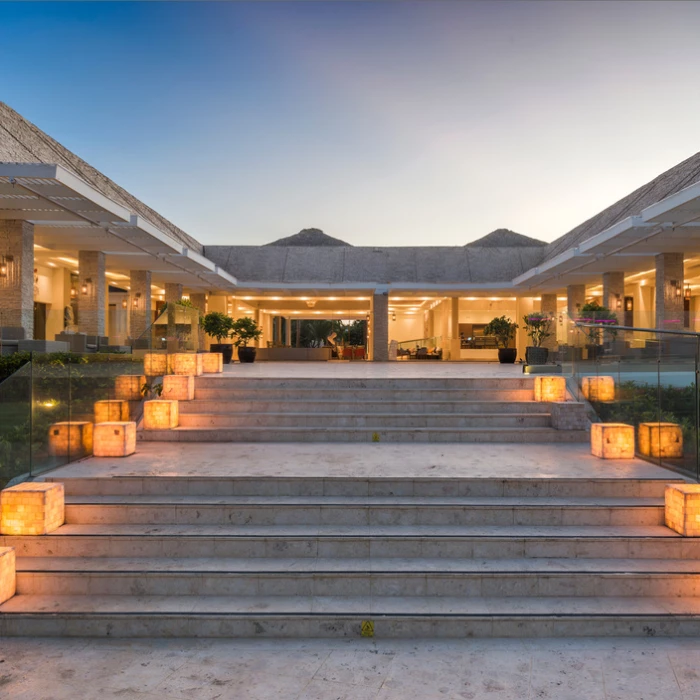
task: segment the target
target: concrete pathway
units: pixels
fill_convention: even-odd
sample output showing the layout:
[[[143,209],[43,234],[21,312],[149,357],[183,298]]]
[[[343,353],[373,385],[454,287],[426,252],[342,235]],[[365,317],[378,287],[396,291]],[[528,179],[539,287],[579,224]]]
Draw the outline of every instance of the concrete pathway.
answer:
[[[275,641],[263,640],[204,640],[0,639],[0,697],[16,700],[204,700],[536,700],[697,700],[700,696],[700,640],[652,639],[630,640],[420,640],[410,641],[338,640]]]

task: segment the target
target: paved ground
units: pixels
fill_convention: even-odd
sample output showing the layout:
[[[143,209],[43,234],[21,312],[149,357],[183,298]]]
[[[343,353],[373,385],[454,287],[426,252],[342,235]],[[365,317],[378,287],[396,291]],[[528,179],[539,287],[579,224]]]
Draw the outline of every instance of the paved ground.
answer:
[[[0,644],[0,697],[16,700],[235,700],[466,700],[697,700],[700,696],[700,640],[537,640],[429,641],[317,640],[293,641],[235,640],[189,640],[1,639]]]
[[[462,444],[416,443],[412,444],[282,443],[211,443],[139,442],[137,452],[126,458],[88,458],[47,473],[51,477],[84,477],[178,475],[211,477],[224,476],[294,476],[314,477],[325,476],[429,478],[471,477],[476,478],[678,478],[677,474],[641,460],[602,460],[592,456],[587,444]]]

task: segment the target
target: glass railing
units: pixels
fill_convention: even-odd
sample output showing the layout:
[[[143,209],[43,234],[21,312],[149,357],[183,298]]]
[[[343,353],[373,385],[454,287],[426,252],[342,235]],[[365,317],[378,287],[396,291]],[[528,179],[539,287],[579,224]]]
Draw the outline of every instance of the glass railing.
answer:
[[[434,337],[423,338],[397,342],[397,360],[419,360],[442,359],[443,350],[442,341],[442,336],[432,336]]]
[[[139,420],[142,410],[141,399],[144,371],[143,358],[125,354],[20,353],[2,358],[4,381],[0,382],[0,487],[13,480],[24,480],[92,453],[92,427],[94,423],[109,420]],[[112,404],[97,404],[105,401],[119,401]]]
[[[566,357],[563,367],[572,379],[572,390],[579,399],[588,401],[599,421],[630,424],[635,427],[636,453],[644,459],[700,478],[700,464],[698,452],[698,431],[700,412],[698,375],[700,358],[700,335],[690,332],[627,327],[573,322],[569,330],[570,344],[564,349]]]
[[[199,323],[200,314],[197,308],[174,303],[165,305],[152,324],[139,336],[132,341],[132,346],[134,350],[150,349],[171,352],[179,352],[196,351],[199,347],[200,330]]]

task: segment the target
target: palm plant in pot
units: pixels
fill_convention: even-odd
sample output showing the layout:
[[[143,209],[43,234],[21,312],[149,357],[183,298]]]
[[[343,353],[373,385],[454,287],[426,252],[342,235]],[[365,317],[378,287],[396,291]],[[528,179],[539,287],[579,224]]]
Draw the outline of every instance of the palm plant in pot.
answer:
[[[256,340],[262,335],[262,330],[255,321],[254,319],[248,316],[244,316],[233,322],[231,335],[234,340],[234,344],[238,347],[238,358],[241,363],[251,363],[255,361],[256,353],[256,348],[253,346],[248,347],[248,342]]]
[[[200,319],[200,324],[205,333],[217,340],[217,344],[211,344],[210,349],[211,352],[217,352],[223,354],[223,364],[230,364],[233,354],[233,343],[222,343],[222,341],[231,337],[234,323],[233,319],[229,316],[221,312],[213,311],[207,314]]]
[[[524,323],[526,332],[531,340],[531,345],[526,347],[526,363],[529,365],[539,365],[546,364],[548,355],[548,349],[542,346],[543,342],[553,335],[552,328],[552,318],[547,314],[539,312],[534,312],[524,317]]]
[[[509,318],[503,316],[495,318],[484,327],[484,335],[495,337],[498,347],[498,358],[500,363],[514,363],[517,357],[517,348],[508,347],[515,336],[518,325]]]

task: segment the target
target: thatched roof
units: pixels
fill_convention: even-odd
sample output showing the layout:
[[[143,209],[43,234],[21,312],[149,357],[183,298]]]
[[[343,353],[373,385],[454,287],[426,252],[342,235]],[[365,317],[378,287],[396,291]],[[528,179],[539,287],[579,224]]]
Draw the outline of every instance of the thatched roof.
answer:
[[[627,217],[639,215],[643,209],[679,191],[700,180],[700,152],[696,154],[663,173],[617,202],[578,226],[549,245],[545,254],[546,261],[594,236]]]
[[[309,247],[324,246],[350,246],[351,244],[325,234],[322,230],[315,228],[302,229],[299,233],[265,244],[268,246],[305,246]]]
[[[36,163],[55,164],[64,167],[103,194],[154,225],[188,247],[200,253],[203,249],[200,243],[77,156],[8,106],[0,101],[0,162],[15,163]]]
[[[501,248],[506,247],[540,247],[548,245],[546,242],[526,236],[510,230],[501,228],[494,231],[481,238],[466,244],[467,247]]]

